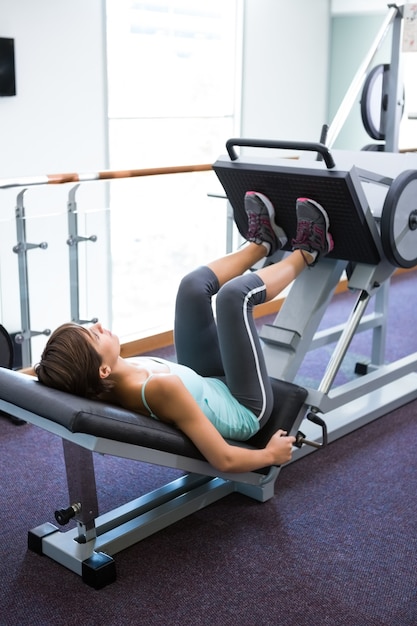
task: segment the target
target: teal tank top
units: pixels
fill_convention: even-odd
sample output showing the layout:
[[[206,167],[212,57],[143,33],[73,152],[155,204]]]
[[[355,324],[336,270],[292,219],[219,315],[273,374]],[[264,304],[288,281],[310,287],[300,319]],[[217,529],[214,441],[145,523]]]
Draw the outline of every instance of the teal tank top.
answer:
[[[177,375],[191,394],[205,415],[224,438],[242,441],[247,440],[259,431],[259,423],[255,414],[236,400],[224,383],[216,378],[202,377],[193,370],[185,366],[160,358],[151,358],[157,362],[167,365],[171,374]],[[153,418],[158,419],[158,416],[153,413],[146,400],[146,385],[153,374],[151,374],[142,385],[142,402]]]

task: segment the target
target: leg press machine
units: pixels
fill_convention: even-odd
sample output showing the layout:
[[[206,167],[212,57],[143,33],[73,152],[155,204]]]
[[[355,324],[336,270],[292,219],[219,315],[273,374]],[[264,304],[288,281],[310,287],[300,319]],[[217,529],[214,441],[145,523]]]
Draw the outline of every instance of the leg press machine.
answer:
[[[248,225],[243,203],[245,191],[254,190],[267,194],[275,206],[277,223],[283,227],[291,242],[296,230],[295,204],[298,197],[311,197],[322,205],[329,215],[336,248],[311,271],[305,271],[293,284],[283,306],[272,324],[265,325],[260,332],[276,401],[273,415],[259,433],[248,442],[235,444],[262,448],[278,427],[297,435],[295,459],[417,398],[417,354],[412,354],[394,363],[384,364],[385,312],[389,279],[398,267],[413,268],[417,263],[417,155],[407,154],[329,152],[323,144],[318,144],[232,139],[227,142],[227,155],[220,157],[213,166],[231,205],[238,230],[244,236]],[[30,376],[0,367],[0,411],[40,427],[62,438],[69,494],[69,507],[55,511],[55,519],[61,526],[73,519],[77,526],[63,532],[54,524],[48,522],[29,530],[27,547],[37,553],[48,556],[80,576],[85,583],[99,590],[116,579],[114,554],[233,492],[239,492],[263,503],[272,497],[280,468],[275,466],[241,474],[221,474],[206,461],[188,438],[175,428],[121,408],[72,396],[43,386]],[[185,473],[181,477],[110,512],[99,515],[93,460],[94,452],[179,469]],[[334,380],[355,333],[369,329],[373,331],[372,360],[355,380],[333,389]],[[336,287],[345,273],[351,290],[357,291],[357,302],[344,326],[317,332],[318,327]],[[333,342],[337,343],[318,389],[308,389],[297,384],[294,380],[308,350]],[[279,150],[305,154],[306,158],[238,156],[235,147]],[[369,299],[375,296],[377,304],[374,314],[364,315]]]
[[[315,414],[321,413],[325,415],[329,441],[349,432],[417,397],[417,354],[412,354],[392,364],[385,364],[386,312],[390,277],[399,268],[412,269],[417,263],[417,154],[411,154],[331,151],[321,143],[231,139],[226,144],[228,155],[218,158],[214,168],[233,210],[234,220],[243,237],[247,231],[247,220],[243,204],[245,192],[250,189],[262,192],[270,198],[275,208],[276,221],[285,231],[289,237],[288,250],[296,231],[295,205],[297,197],[309,197],[320,203],[328,213],[335,246],[333,251],[319,262],[314,270],[305,272],[297,278],[273,323],[262,328],[260,335],[264,343],[264,351],[270,377],[293,382],[308,351],[338,341],[318,388],[308,390],[307,404]],[[335,379],[355,333],[373,330],[371,364],[357,366],[364,375],[338,388],[332,388]],[[348,280],[348,288],[357,293],[357,301],[344,325],[318,332],[318,327],[340,280],[345,274]],[[278,151],[286,157],[245,156],[254,149],[257,155],[265,149]],[[315,439],[315,429],[311,422],[305,424],[309,438]],[[375,312],[365,316],[367,305],[375,297]],[[295,458],[312,451],[303,446]],[[241,148],[243,156],[238,156],[237,147]],[[301,151],[301,158],[294,158]]]

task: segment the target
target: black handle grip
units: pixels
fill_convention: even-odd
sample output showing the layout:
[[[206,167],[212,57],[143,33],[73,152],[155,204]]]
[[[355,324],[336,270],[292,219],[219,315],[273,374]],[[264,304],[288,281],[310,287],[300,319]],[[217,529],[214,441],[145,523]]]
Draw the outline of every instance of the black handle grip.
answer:
[[[327,426],[325,422],[322,418],[317,415],[317,413],[310,411],[306,416],[308,420],[321,427],[322,431],[322,445],[323,447],[327,446],[328,442],[328,435]]]
[[[237,160],[238,156],[235,149],[235,146],[244,147],[249,147],[275,149],[283,149],[296,150],[311,151],[319,153],[323,158],[328,169],[331,169],[335,167],[335,162],[327,147],[323,143],[309,142],[277,141],[273,140],[250,139],[231,138],[226,143],[226,148],[230,158],[233,161]]]

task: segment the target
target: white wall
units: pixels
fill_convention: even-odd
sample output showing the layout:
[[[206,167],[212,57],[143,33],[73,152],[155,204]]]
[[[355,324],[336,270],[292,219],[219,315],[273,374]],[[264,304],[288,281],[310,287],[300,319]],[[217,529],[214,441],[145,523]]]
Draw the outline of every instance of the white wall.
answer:
[[[388,2],[385,0],[332,0],[331,5],[332,13],[333,15],[355,13],[353,14],[378,13],[385,13],[388,9]],[[400,5],[403,3],[397,3]]]
[[[67,172],[97,171],[108,167],[107,134],[104,0],[0,0],[0,36],[14,38],[17,93],[15,97],[0,98],[0,178],[9,178]],[[51,329],[69,317],[68,258],[66,211],[67,196],[72,184],[46,188],[30,188],[24,194],[29,242],[48,241],[48,249],[28,251],[31,312],[31,329],[36,330]],[[98,243],[81,249],[82,296],[82,316],[94,315],[96,306],[103,312],[109,309],[107,279],[96,289],[97,280],[86,280],[84,256],[89,255],[91,270],[95,272],[107,264],[108,252],[106,214],[91,212],[91,208],[105,207],[105,188],[86,184],[77,196],[80,203],[89,212],[80,218],[80,234],[99,234]],[[11,251],[16,241],[14,213],[18,189],[0,191],[0,320],[10,332],[21,331],[17,264],[17,255]],[[39,346],[44,343],[43,338],[33,340],[35,357]]]
[[[106,130],[104,11],[104,1],[100,0],[22,0],[0,0],[0,36],[15,38],[15,52],[17,97],[0,98],[0,132],[2,148],[0,152],[0,176],[5,177],[93,169],[107,165]]]
[[[257,138],[306,141],[318,141],[323,123],[327,123],[327,91],[328,59],[330,32],[330,0],[300,0],[293,2],[282,0],[245,0],[242,111],[242,136]]]

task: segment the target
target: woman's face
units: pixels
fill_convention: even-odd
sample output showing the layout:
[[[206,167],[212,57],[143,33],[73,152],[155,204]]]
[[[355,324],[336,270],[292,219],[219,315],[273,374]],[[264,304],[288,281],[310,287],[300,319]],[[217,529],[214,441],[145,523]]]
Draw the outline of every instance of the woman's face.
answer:
[[[102,323],[97,323],[88,328],[92,343],[93,346],[102,359],[102,363],[112,368],[119,358],[120,352],[120,343],[119,338],[108,330],[103,328]]]

